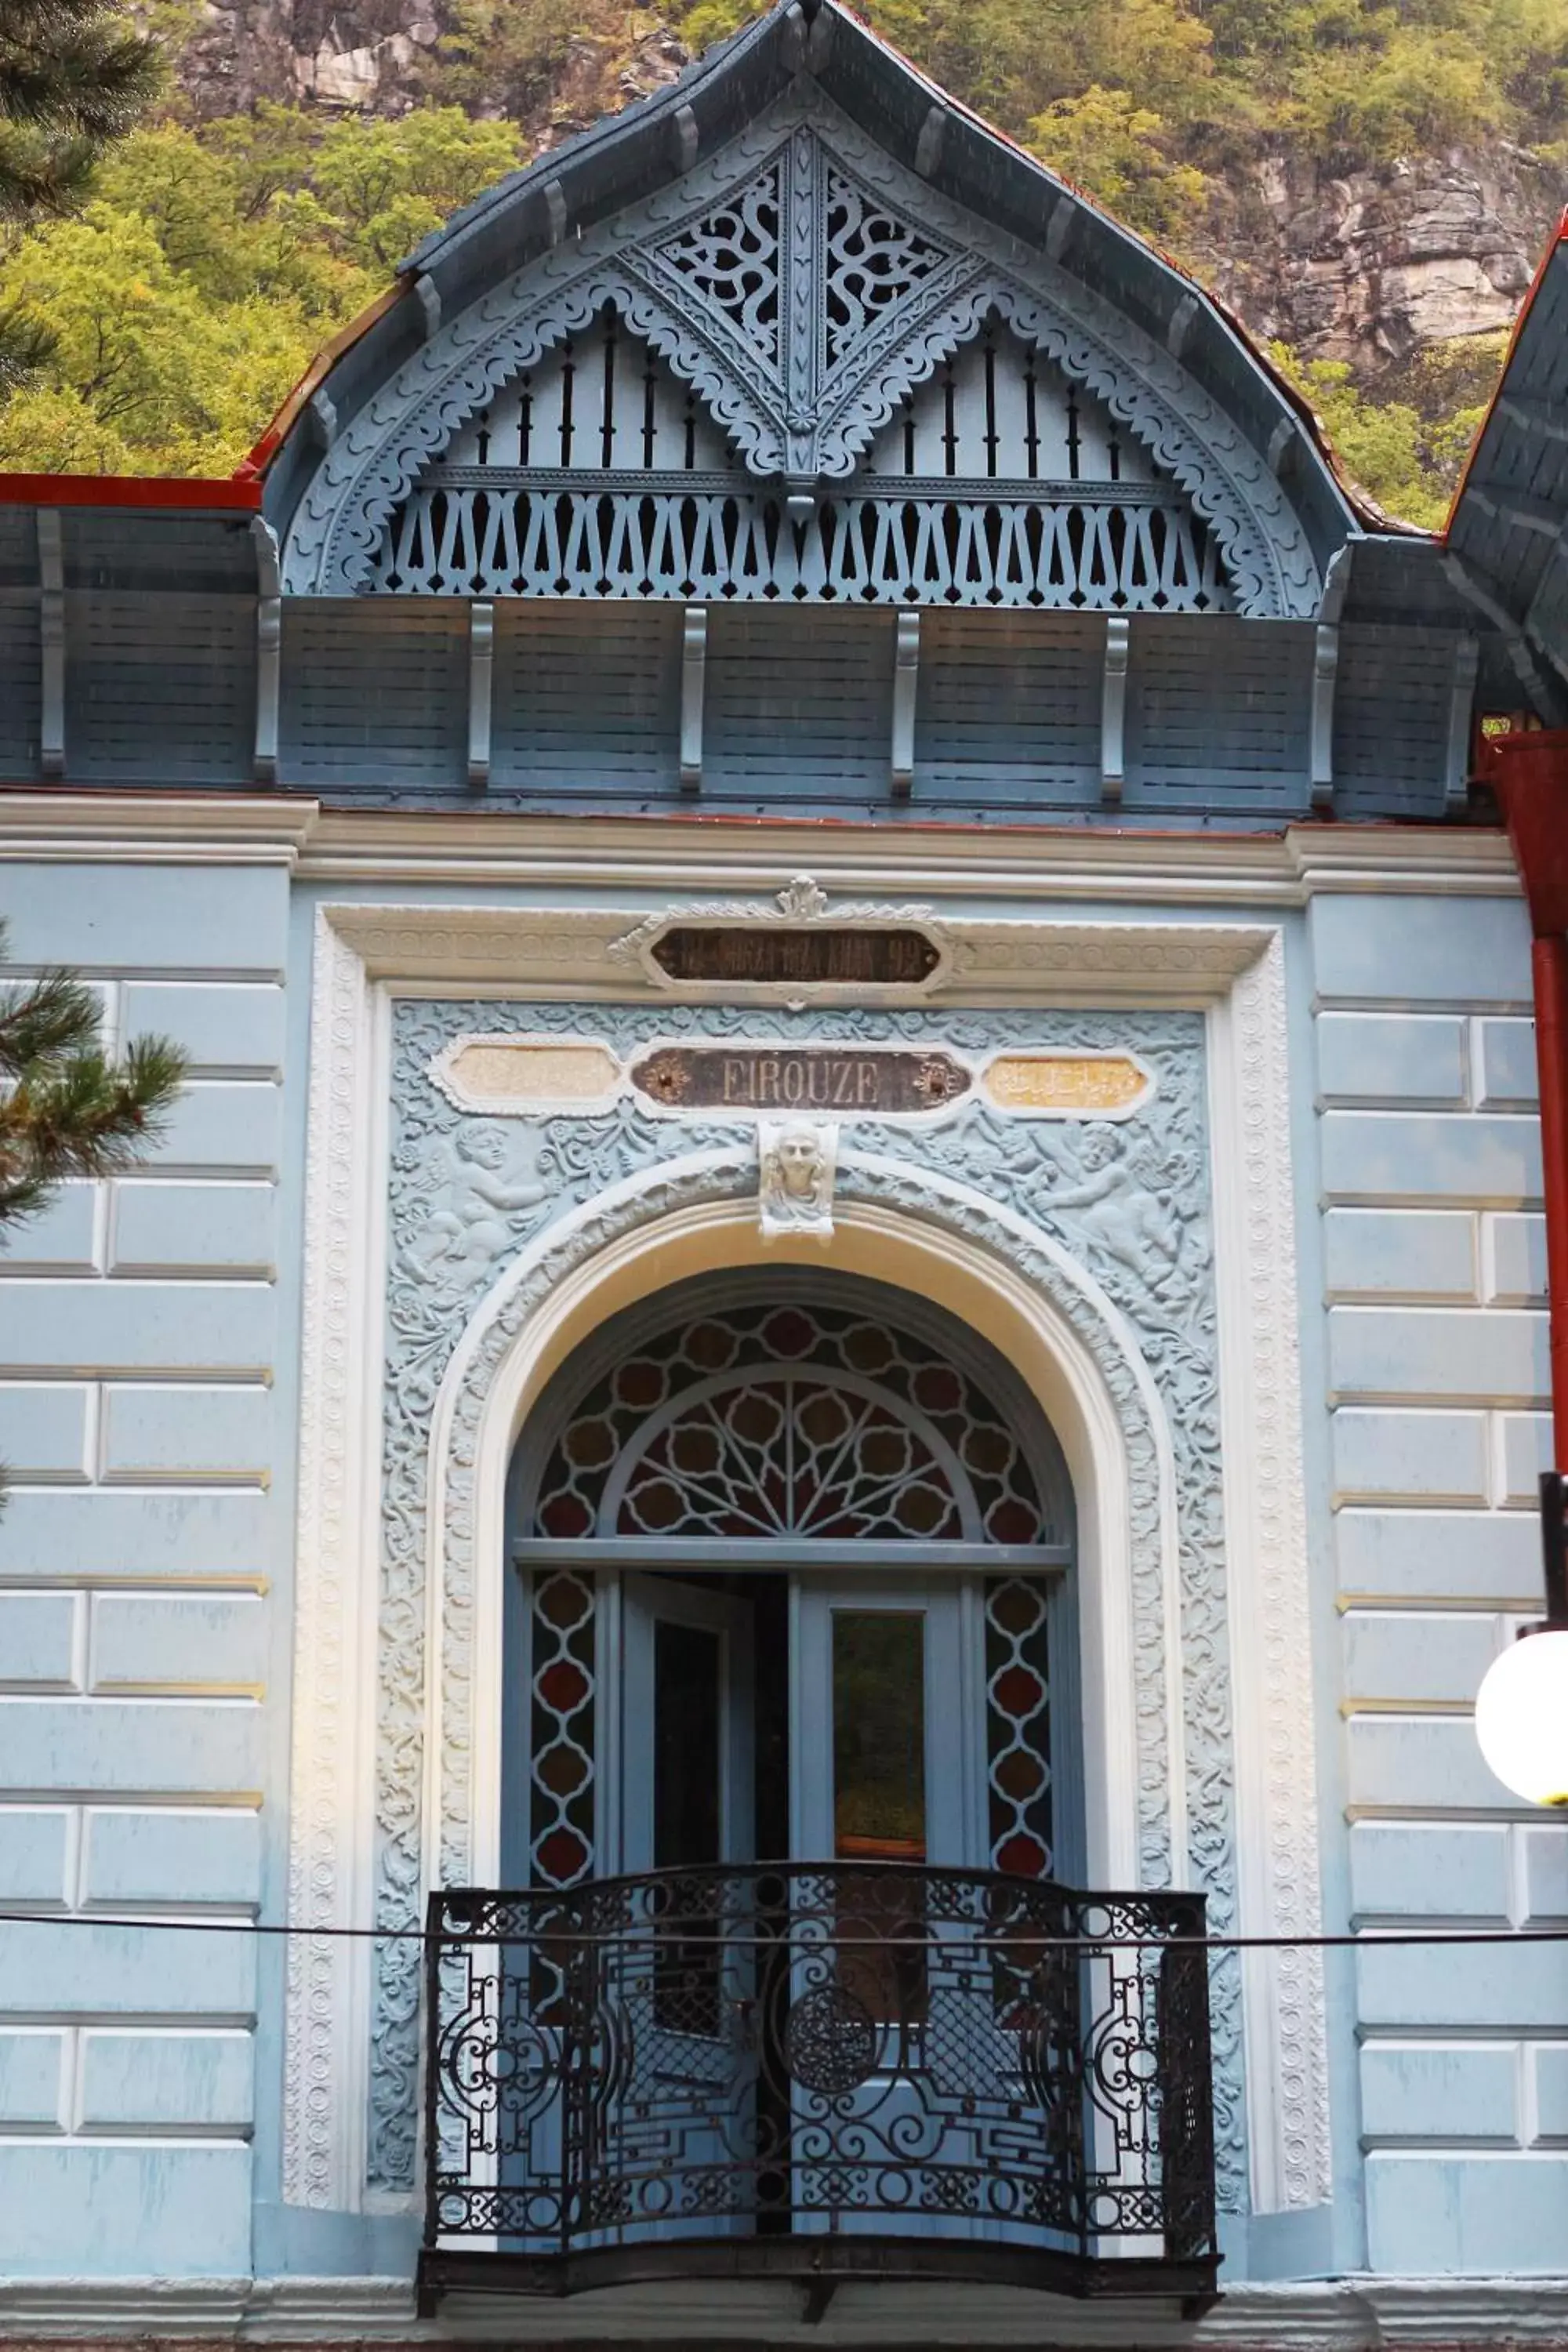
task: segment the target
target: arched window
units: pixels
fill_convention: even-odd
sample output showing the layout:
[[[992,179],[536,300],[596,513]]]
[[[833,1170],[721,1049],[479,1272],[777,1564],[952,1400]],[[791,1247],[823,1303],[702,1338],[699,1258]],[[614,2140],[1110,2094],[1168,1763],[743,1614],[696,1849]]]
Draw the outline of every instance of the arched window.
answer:
[[[944,1763],[929,1754],[918,1769],[965,1782],[967,1861],[1030,1878],[1055,1873],[1072,1766],[1052,1755],[1075,1708],[1071,1493],[1058,1447],[1025,1386],[987,1344],[930,1305],[857,1278],[806,1283],[796,1269],[685,1286],[609,1323],[560,1370],[523,1433],[512,1489],[520,1690],[512,1712],[528,1768],[512,1780],[510,1852],[530,1884],[564,1886],[626,1862],[628,1841],[606,1829],[619,1801],[612,1782],[640,1739],[657,1776],[658,1740],[635,1713],[660,1703],[637,1651],[638,1618],[686,1611],[658,1654],[688,1675],[686,1740],[710,1738],[703,1710],[753,1709],[740,1748],[761,1753],[769,1722],[789,1717],[795,1748],[778,1767],[795,1798],[810,1750],[846,1748],[846,1694],[888,1674],[867,1658],[919,1632],[927,1694],[909,1702],[921,1725],[956,1725]],[[726,1633],[744,1663],[745,1694],[701,1678]],[[850,1801],[840,1789],[832,1822],[841,1841],[851,1834]],[[833,1805],[817,1804],[820,1838]]]
[[[626,1355],[584,1396],[551,1452],[533,1514],[538,1537],[675,1540],[961,1543],[1036,1547],[1058,1541],[1019,1437],[977,1381],[925,1338],[837,1305],[811,1303],[718,1307],[673,1324]]]

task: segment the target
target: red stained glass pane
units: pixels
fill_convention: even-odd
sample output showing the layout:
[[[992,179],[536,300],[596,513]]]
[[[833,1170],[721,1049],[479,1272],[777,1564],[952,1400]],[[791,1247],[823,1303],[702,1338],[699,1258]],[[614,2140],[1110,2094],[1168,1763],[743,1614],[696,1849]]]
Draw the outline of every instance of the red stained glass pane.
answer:
[[[994,1624],[1006,1634],[1016,1636],[1026,1634],[1037,1626],[1043,1613],[1044,1602],[1038,1589],[1019,1580],[1014,1580],[996,1590],[989,1604],[991,1617]]]
[[[1036,1712],[1045,1697],[1044,1687],[1036,1674],[1022,1665],[1015,1664],[1005,1669],[996,1679],[993,1686],[994,1701],[1007,1717],[1016,1719],[1025,1719]]]
[[[1017,1832],[1005,1839],[995,1853],[994,1866],[1005,1874],[1017,1877],[1037,1878],[1045,1874],[1047,1859],[1045,1850],[1037,1839],[1026,1832]]]
[[[537,1679],[538,1695],[553,1712],[563,1717],[574,1711],[588,1695],[590,1686],[587,1675],[575,1662],[568,1658],[559,1658],[544,1668]]]
[[[586,1503],[581,1496],[572,1494],[556,1494],[542,1507],[539,1515],[541,1533],[554,1539],[569,1539],[591,1535],[593,1528],[593,1516]]]
[[[638,1410],[650,1410],[664,1399],[667,1379],[663,1366],[640,1357],[619,1367],[615,1376],[614,1386],[617,1402]]]
[[[1026,1504],[1014,1497],[1005,1497],[994,1507],[986,1517],[986,1533],[991,1541],[1000,1544],[1028,1544],[1037,1540],[1038,1530],[1036,1516]]]
[[[541,1876],[549,1884],[566,1886],[582,1874],[589,1862],[589,1851],[582,1838],[569,1828],[557,1827],[545,1837],[537,1850],[536,1862]]]
[[[926,1366],[915,1374],[912,1386],[915,1402],[926,1412],[936,1415],[961,1410],[963,1400],[963,1385],[956,1372],[945,1365]]]
[[[784,1360],[795,1360],[811,1350],[817,1335],[815,1321],[805,1314],[793,1309],[783,1309],[768,1317],[762,1332],[764,1348],[771,1353]]]

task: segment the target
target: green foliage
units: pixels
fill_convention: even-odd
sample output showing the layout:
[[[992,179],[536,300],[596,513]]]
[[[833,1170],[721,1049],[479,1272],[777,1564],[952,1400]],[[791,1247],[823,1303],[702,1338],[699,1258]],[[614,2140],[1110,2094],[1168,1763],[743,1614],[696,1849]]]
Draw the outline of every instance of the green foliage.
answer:
[[[1568,138],[1568,12],[1559,0],[864,0],[868,21],[936,79],[1018,139],[1042,119],[1065,127],[1044,135],[1079,158],[1080,184],[1100,194],[1092,154],[1097,124],[1121,157],[1105,169],[1133,189],[1173,170],[1212,170],[1227,160],[1289,146],[1335,171],[1374,166],[1502,133],[1549,152]],[[745,22],[761,0],[699,0],[681,21],[684,37],[699,47]],[[1193,217],[1190,185],[1175,202],[1182,216]],[[1155,210],[1169,214],[1172,193]]]
[[[758,12],[760,0],[442,0],[442,37],[416,71],[425,101],[397,119],[339,118],[277,103],[195,126],[174,110],[100,159],[78,217],[41,217],[11,235],[0,315],[0,465],[38,470],[228,471],[321,344],[377,294],[405,253],[448,214],[521,163],[547,130],[618,104],[635,45],[674,29],[694,49],[731,34]],[[1456,142],[1513,137],[1568,164],[1568,8],[1563,0],[861,0],[871,23],[935,78],[1121,218],[1187,258],[1212,253],[1234,214],[1233,185],[1268,156],[1306,154],[1334,172],[1429,155]],[[1414,364],[1377,404],[1341,368],[1319,362],[1299,373],[1354,470],[1384,504],[1415,520],[1438,516],[1489,379],[1491,347],[1444,372]],[[0,0],[0,163],[4,157],[7,25],[118,26],[100,0]],[[137,18],[173,51],[201,22],[201,0],[142,0]]]
[[[453,0],[450,31],[443,36],[430,81],[445,99],[476,110],[500,108],[510,115],[526,115],[550,98],[554,79],[567,60],[574,38],[581,34],[581,19],[555,0]]]
[[[1207,192],[1202,171],[1171,160],[1162,138],[1166,127],[1158,114],[1136,105],[1128,91],[1094,84],[1079,98],[1058,100],[1030,123],[1028,145],[1040,159],[1135,229],[1157,238],[1177,239],[1201,214]]]
[[[0,1234],[38,1213],[66,1180],[110,1176],[138,1163],[156,1143],[184,1076],[185,1057],[169,1040],[151,1035],[132,1040],[120,1057],[105,1053],[100,1038],[101,1005],[97,992],[68,971],[55,968],[26,982],[0,986]],[[0,966],[5,961],[5,929],[0,922]],[[0,1466],[0,1507],[5,1502],[5,1478]]]
[[[62,209],[81,197],[99,153],[130,128],[161,85],[161,63],[154,39],[136,30],[129,13],[110,0],[0,0],[0,219],[23,219]]]
[[[0,988],[0,1231],[37,1213],[67,1179],[107,1177],[137,1163],[158,1140],[164,1116],[180,1090],[186,1065],[179,1050],[165,1039],[150,1036],[132,1041],[120,1058],[105,1054],[100,1040],[100,1004],[97,993],[69,972],[55,969],[30,982]],[[0,963],[5,960],[5,932],[0,928]]]
[[[40,226],[18,244],[6,268],[7,291],[50,345],[30,384],[0,407],[0,467],[39,471],[75,470],[225,474],[238,462],[323,340],[373,299],[411,245],[521,160],[520,135],[510,123],[470,121],[458,107],[419,109],[396,121],[321,119],[298,109],[269,106],[198,131],[169,121],[133,134],[99,172],[96,197],[78,216]]]
[[[1270,356],[1312,404],[1347,474],[1389,514],[1428,529],[1441,528],[1467,452],[1484,415],[1487,394],[1478,383],[1483,370],[1486,387],[1496,378],[1503,337],[1468,338],[1458,347],[1424,353],[1410,374],[1410,388],[1417,399],[1373,402],[1357,390],[1346,363],[1300,360],[1281,343],[1270,345]],[[1468,386],[1475,397],[1464,398],[1460,388]]]
[[[247,443],[256,416],[268,414],[300,372],[314,337],[297,304],[253,289],[228,301],[213,301],[198,276],[174,265],[146,215],[96,200],[77,218],[58,222],[26,240],[10,262],[7,281],[12,292],[53,339],[53,353],[26,394],[0,409],[0,465],[46,472],[78,466],[89,453],[94,469],[169,467],[177,472],[227,471]]]

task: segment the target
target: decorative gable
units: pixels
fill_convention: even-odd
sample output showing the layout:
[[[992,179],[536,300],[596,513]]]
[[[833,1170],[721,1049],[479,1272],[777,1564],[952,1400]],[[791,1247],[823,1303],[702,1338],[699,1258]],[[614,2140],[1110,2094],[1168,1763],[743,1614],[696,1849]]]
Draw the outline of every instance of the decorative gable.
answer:
[[[568,236],[438,328],[327,452],[296,511],[284,554],[284,585],[296,592],[811,601],[1300,614],[1316,609],[1320,570],[1277,473],[1173,357],[1039,247],[1026,247],[942,194],[870,141],[814,82],[803,79],[710,160],[580,238]]]

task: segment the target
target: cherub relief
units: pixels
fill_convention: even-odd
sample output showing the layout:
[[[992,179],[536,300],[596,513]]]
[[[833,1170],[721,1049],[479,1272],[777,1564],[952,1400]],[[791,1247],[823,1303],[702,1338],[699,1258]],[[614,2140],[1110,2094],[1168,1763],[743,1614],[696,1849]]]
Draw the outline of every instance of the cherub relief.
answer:
[[[1115,1129],[1099,1125],[1089,1128],[1079,1153],[1079,1181],[1050,1190],[1045,1204],[1053,1213],[1077,1211],[1079,1233],[1135,1276],[1156,1298],[1167,1299],[1179,1276],[1183,1241],[1183,1223],[1165,1201],[1142,1181],[1124,1155],[1121,1138]]]
[[[460,1127],[453,1136],[437,1138],[426,1163],[431,1209],[408,1246],[407,1261],[425,1279],[439,1281],[446,1287],[460,1286],[468,1276],[483,1268],[506,1248],[509,1239],[508,1218],[516,1212],[539,1205],[547,1192],[537,1169],[537,1142],[529,1136],[519,1136],[516,1163],[512,1165],[513,1139],[497,1124]]]

